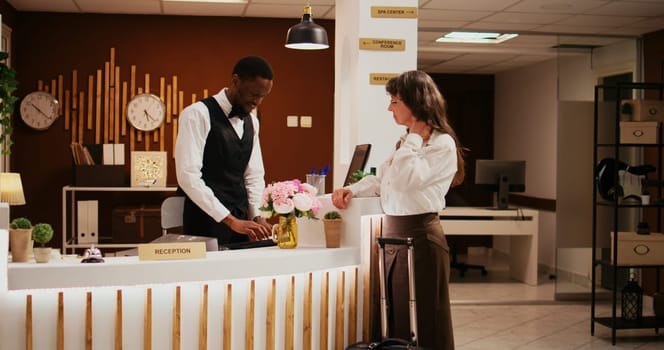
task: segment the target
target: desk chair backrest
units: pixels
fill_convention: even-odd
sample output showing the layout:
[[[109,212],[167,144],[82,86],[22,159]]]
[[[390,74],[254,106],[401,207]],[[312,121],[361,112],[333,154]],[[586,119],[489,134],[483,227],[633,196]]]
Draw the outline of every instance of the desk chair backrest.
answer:
[[[162,234],[165,235],[167,234],[169,229],[174,228],[181,227],[183,223],[183,213],[184,201],[185,197],[181,196],[174,196],[166,198],[162,203],[161,208],[161,220]]]

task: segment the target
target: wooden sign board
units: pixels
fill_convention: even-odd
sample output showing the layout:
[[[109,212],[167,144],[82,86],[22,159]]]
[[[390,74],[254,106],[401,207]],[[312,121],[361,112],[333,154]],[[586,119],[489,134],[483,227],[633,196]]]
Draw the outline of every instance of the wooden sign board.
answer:
[[[374,18],[417,18],[417,7],[402,7],[380,6],[371,6],[371,16]]]
[[[206,242],[178,242],[176,243],[158,243],[140,244],[138,247],[138,252],[139,260],[173,260],[196,259],[202,259],[206,258]]]
[[[384,85],[388,82],[387,81],[394,77],[398,76],[398,74],[394,73],[370,73],[369,78],[371,86],[372,85]]]
[[[374,50],[397,51],[405,51],[405,39],[397,39],[375,38],[360,38],[360,49],[365,50]]]

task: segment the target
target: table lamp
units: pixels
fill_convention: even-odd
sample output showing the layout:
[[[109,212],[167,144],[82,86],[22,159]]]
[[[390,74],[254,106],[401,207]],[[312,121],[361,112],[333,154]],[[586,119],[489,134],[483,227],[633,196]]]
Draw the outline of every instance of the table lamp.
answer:
[[[0,173],[0,229],[9,229],[10,218],[9,213],[9,206],[20,205],[26,204],[22,186],[21,178],[19,173],[6,173]]]

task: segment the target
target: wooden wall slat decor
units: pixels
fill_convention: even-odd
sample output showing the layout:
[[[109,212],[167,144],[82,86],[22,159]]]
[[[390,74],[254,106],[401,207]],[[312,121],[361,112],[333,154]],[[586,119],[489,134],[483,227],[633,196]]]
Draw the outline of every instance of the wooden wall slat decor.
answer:
[[[152,323],[153,325],[152,318],[152,289],[147,287],[146,293],[144,313],[144,329],[143,333],[144,337],[143,346],[143,350],[152,350]]]
[[[328,337],[329,315],[329,272],[326,272],[321,283],[320,313],[320,320],[319,325],[320,336],[319,341],[321,349],[328,349]]]
[[[226,291],[225,301],[223,309],[223,327],[222,331],[223,341],[223,350],[231,350],[232,318],[232,284],[229,283],[227,286]]]
[[[272,278],[271,282],[267,297],[266,316],[266,350],[275,350],[275,330],[276,324],[275,320],[276,308],[276,279]]]
[[[182,310],[181,295],[181,286],[177,286],[175,292],[175,303],[173,311],[173,319],[172,342],[173,346],[172,347],[173,350],[181,350],[181,314]]]
[[[352,344],[358,341],[357,336],[357,318],[358,314],[357,303],[358,292],[359,274],[359,268],[355,268],[353,271],[349,287],[348,315],[348,343]]]
[[[285,349],[290,350],[294,349],[294,323],[295,315],[294,317],[295,299],[295,276],[291,276],[290,282],[288,286],[286,298],[285,323]]]
[[[303,310],[303,350],[312,350],[312,320],[313,286],[313,273],[308,273],[306,283],[304,291]]]
[[[60,291],[58,292],[57,307],[57,324],[56,329],[57,327],[56,334],[57,332],[56,340],[57,344],[56,349],[59,350],[64,350],[64,292]]]
[[[33,333],[32,304],[32,295],[28,294],[26,297],[25,316],[25,350],[33,350],[32,341],[33,336],[32,331]]]
[[[123,350],[123,323],[122,294],[122,290],[118,289],[116,292],[116,308],[115,329],[115,333],[114,340],[115,338],[114,350]]]
[[[206,283],[203,287],[203,292],[199,322],[199,350],[207,350],[208,330],[208,291],[209,287]]]
[[[245,350],[254,350],[254,338],[255,304],[255,280],[251,280],[250,285],[249,292],[247,298],[245,320]]]
[[[345,305],[345,271],[341,271],[337,273],[336,305],[335,318],[335,349],[339,350],[343,350],[344,338]]]
[[[86,292],[85,319],[85,350],[93,350],[93,330],[92,307],[92,292]]]
[[[88,83],[87,94],[88,98],[87,103],[87,124],[86,126],[88,130],[93,130],[93,109],[94,103],[93,105],[94,87],[94,75],[88,75]]]
[[[102,140],[101,139],[102,123],[101,114],[102,100],[101,102],[102,96],[102,71],[98,69],[96,72],[96,85],[95,116],[95,144],[100,144]]]

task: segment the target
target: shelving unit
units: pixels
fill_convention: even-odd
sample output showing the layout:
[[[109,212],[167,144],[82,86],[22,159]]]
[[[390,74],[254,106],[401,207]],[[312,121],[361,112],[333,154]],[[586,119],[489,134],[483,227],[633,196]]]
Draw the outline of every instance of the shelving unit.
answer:
[[[654,150],[656,161],[655,179],[649,179],[646,185],[655,196],[656,200],[647,205],[625,203],[616,195],[612,201],[607,201],[598,197],[599,178],[595,175],[593,197],[592,249],[591,326],[591,335],[594,335],[595,323],[609,327],[612,335],[612,344],[616,345],[616,331],[622,329],[654,329],[656,333],[660,328],[664,328],[664,322],[651,315],[645,315],[639,320],[627,320],[618,314],[619,300],[618,272],[630,269],[656,269],[657,274],[656,283],[658,293],[660,284],[660,270],[664,265],[622,265],[618,259],[618,233],[609,238],[610,232],[635,231],[635,218],[641,221],[645,210],[655,211],[655,222],[649,222],[651,232],[662,232],[662,216],[664,209],[664,189],[662,159],[664,147],[662,136],[662,124],[657,130],[658,134],[657,143],[649,144],[620,143],[621,101],[627,93],[631,97],[636,90],[643,94],[656,92],[659,100],[664,99],[664,84],[644,83],[619,83],[611,86],[601,85],[595,86],[594,127],[594,145],[593,154],[594,164],[597,165],[602,157],[612,157],[634,166],[633,162],[642,159],[646,150]],[[610,275],[601,277],[611,277],[612,301],[611,315],[596,316],[598,267],[605,269]],[[603,101],[603,96],[610,96],[614,105],[605,110],[606,105]],[[618,169],[616,166],[613,175],[614,184],[618,184]],[[616,248],[608,254],[611,245]],[[603,216],[612,216],[605,221]],[[612,243],[606,247],[606,242]]]
[[[62,190],[62,250],[65,255],[70,248],[72,254],[76,248],[89,248],[90,244],[79,244],[75,243],[76,231],[76,193],[79,192],[175,192],[178,187],[86,187],[64,186]],[[132,248],[137,246],[137,244],[127,244],[100,243],[94,245],[100,248]],[[71,232],[67,230],[71,227]]]

